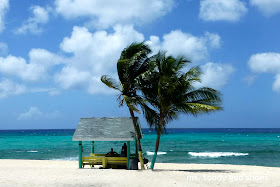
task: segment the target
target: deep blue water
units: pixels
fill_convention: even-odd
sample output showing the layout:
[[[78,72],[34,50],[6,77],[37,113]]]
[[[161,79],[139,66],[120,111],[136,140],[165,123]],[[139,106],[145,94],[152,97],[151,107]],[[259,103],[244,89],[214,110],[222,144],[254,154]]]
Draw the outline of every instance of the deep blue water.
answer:
[[[167,134],[162,134],[157,160],[157,162],[174,163],[193,163],[226,164],[254,165],[280,167],[280,129],[167,129]],[[50,160],[78,160],[78,142],[72,142],[72,136],[74,133],[74,129],[65,129],[61,130],[0,130],[0,159],[27,159]],[[156,136],[155,132],[149,129],[143,129],[144,136],[142,140],[142,146],[145,157],[151,160],[155,146]],[[120,152],[123,142],[95,142],[95,151],[101,153],[109,152],[111,147],[116,151]],[[89,155],[90,149],[90,142],[84,142],[84,156]],[[134,144],[132,144],[131,149],[134,153]]]

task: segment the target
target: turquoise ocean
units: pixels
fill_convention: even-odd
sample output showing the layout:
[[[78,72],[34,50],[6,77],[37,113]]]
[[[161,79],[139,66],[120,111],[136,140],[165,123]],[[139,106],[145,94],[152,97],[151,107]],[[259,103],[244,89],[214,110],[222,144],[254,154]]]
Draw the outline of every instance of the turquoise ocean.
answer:
[[[193,163],[216,164],[253,165],[276,167],[280,167],[280,129],[233,129],[215,129],[167,129],[167,134],[162,134],[157,160],[157,162],[166,163]],[[57,129],[55,130],[0,130],[0,159],[23,159],[46,160],[78,160],[78,142],[73,142],[72,137],[74,133],[74,129]],[[141,143],[145,158],[147,158],[151,161],[155,146],[156,136],[155,131],[148,129],[143,129],[143,138]],[[121,147],[124,142],[95,142],[95,153],[108,153],[112,147],[117,152],[121,152]],[[83,156],[89,156],[91,149],[91,142],[83,142],[84,149]],[[131,144],[131,152],[135,152],[135,143]]]

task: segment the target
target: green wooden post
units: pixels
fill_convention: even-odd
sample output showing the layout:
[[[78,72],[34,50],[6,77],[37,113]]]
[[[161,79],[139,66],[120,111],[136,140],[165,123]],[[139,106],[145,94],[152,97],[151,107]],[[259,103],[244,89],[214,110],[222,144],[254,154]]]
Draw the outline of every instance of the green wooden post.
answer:
[[[129,165],[130,153],[130,141],[127,141],[127,169],[129,169]]]
[[[155,160],[156,162],[157,152],[155,152],[153,156],[152,163],[151,161],[150,169],[153,169],[154,168]]]
[[[94,153],[94,141],[92,141],[92,146],[91,153]]]
[[[136,139],[135,140],[135,147],[136,149],[135,154],[138,155],[138,147]]]
[[[79,141],[79,168],[82,168],[82,141]]]

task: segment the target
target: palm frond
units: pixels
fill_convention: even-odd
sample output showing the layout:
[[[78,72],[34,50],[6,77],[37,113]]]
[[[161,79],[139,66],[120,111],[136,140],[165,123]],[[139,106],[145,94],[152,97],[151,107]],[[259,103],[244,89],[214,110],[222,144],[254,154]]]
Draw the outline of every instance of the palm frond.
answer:
[[[185,63],[189,63],[192,61],[190,61],[183,56],[179,56],[181,57],[177,57],[175,60],[176,63],[175,68],[178,72],[180,70],[187,64]]]
[[[143,114],[149,126],[152,127],[156,125],[157,123],[158,125],[159,119],[159,114],[145,103],[140,103],[141,109],[142,107]]]
[[[134,79],[139,76],[145,72],[149,69],[149,62],[148,64],[149,58],[147,56],[146,52],[142,51],[140,51],[134,55],[130,60],[130,64],[128,69],[130,77],[130,81],[136,80]]]
[[[205,103],[204,104],[208,103],[209,104],[211,103],[216,105],[220,103],[221,103],[221,93],[218,91],[214,89],[207,87],[203,87],[185,94],[184,97],[187,101],[188,102],[196,103],[201,102]]]
[[[120,85],[116,83],[114,79],[113,79],[107,75],[103,75],[102,77],[101,75],[101,81],[106,85],[111,88],[115,89],[119,91],[121,91]]]
[[[206,87],[197,89],[193,86],[193,82],[200,81],[201,70],[198,66],[192,68],[185,73],[181,72],[185,65],[190,62],[183,57],[175,58],[171,56],[166,56],[166,52],[160,52],[150,58],[150,68],[147,72],[140,76],[138,85],[145,98],[154,109],[158,115],[164,116],[164,122],[161,124],[163,129],[167,123],[178,118],[179,114],[182,113],[196,115],[215,111],[222,110],[221,103],[221,95],[219,91]],[[159,123],[159,121],[152,121],[148,123]],[[148,122],[150,116],[146,115],[146,119]],[[153,126],[157,127],[158,124],[154,124]]]
[[[128,81],[129,77],[127,69],[129,62],[129,60],[125,59],[127,60],[119,60],[117,64],[117,70],[119,79],[121,84],[123,85],[128,84]]]
[[[213,106],[199,103],[185,103],[186,107],[183,109],[180,110],[187,113],[191,113],[195,116],[198,116],[196,115],[206,113],[222,110],[222,107]]]
[[[137,77],[138,77],[149,69],[149,60],[148,55],[151,51],[148,45],[147,45],[142,42],[143,43],[133,43],[129,46],[123,50],[120,59],[118,60],[117,67],[120,82],[123,88],[123,94],[129,96],[135,96],[137,91],[136,88],[137,81]]]
[[[144,52],[148,54],[151,53],[151,50],[149,46],[143,42],[139,43],[133,43],[123,50],[120,57],[120,60],[127,59],[129,59],[133,57],[137,52],[142,51],[146,51]]]
[[[137,102],[137,98],[133,97],[129,97],[125,95],[123,95],[123,98],[127,106],[132,110],[138,113],[140,113],[142,112],[138,109],[136,107],[138,100]]]
[[[189,71],[184,74],[184,76],[186,79],[186,80],[190,81],[197,80],[195,81],[200,81],[200,79],[201,71],[199,66],[194,66],[196,67],[191,68]]]
[[[120,107],[122,107],[124,102],[124,99],[122,99],[121,101],[120,99],[119,106]]]

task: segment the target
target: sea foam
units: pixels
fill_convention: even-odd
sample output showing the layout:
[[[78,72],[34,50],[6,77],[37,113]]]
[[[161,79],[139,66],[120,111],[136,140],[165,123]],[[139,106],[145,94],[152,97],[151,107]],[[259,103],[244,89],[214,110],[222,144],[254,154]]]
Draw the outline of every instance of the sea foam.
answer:
[[[166,152],[157,152],[157,155],[161,155],[168,154]],[[147,155],[154,155],[154,152],[147,151],[147,153],[146,151]]]
[[[50,160],[64,161],[74,161],[78,160],[78,157],[67,157],[63,158],[59,158],[61,159],[55,158]]]
[[[203,157],[207,157],[216,158],[220,157],[235,156],[246,156],[250,154],[246,153],[242,153],[226,152],[189,152],[188,154],[192,156]]]
[[[35,150],[31,150],[26,152],[34,153],[39,152]]]

